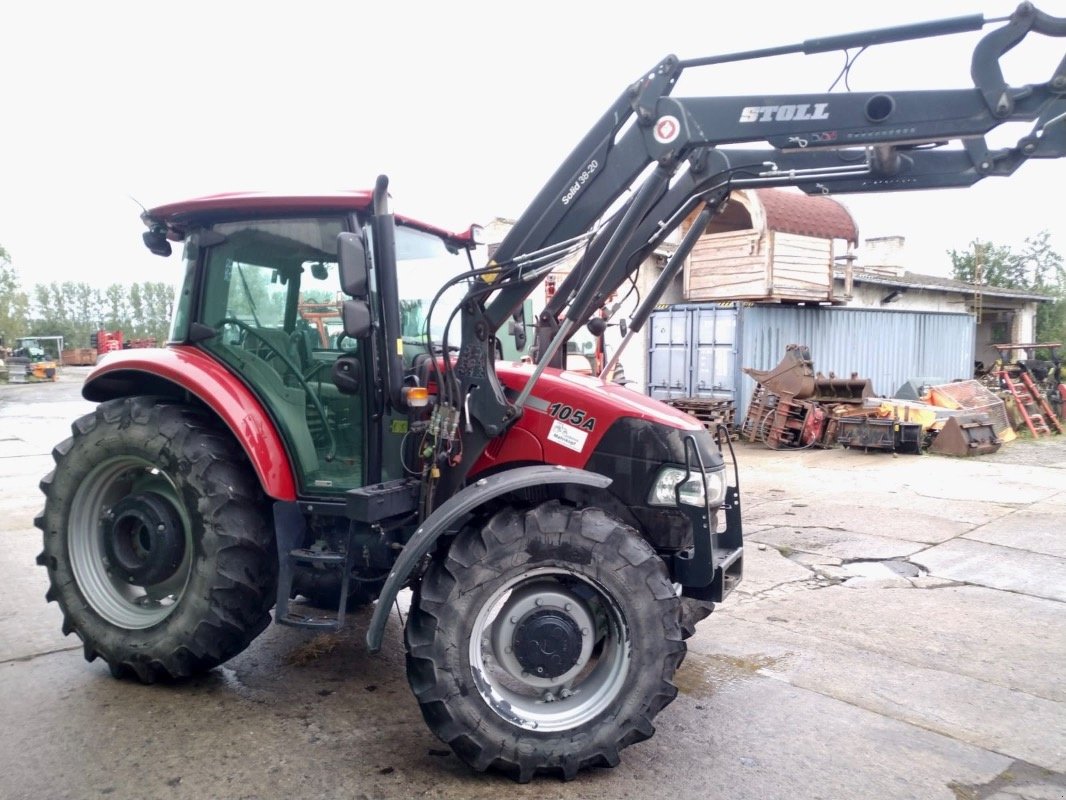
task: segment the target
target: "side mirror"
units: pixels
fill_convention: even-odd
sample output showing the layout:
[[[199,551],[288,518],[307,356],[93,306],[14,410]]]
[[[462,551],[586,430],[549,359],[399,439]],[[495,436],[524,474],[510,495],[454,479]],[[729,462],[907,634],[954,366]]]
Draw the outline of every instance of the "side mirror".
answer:
[[[514,315],[508,326],[508,331],[513,337],[516,349],[522,352],[526,347],[527,343],[527,339],[525,317],[525,312],[524,308],[520,308]]]
[[[350,297],[359,298],[366,298],[368,294],[368,271],[365,245],[361,236],[350,232],[343,232],[338,235],[338,250],[341,290]],[[349,331],[350,336],[356,336]]]
[[[344,301],[342,308],[343,329],[346,335],[357,340],[365,339],[369,335],[372,326],[369,305],[365,300],[354,299]]]
[[[142,239],[147,248],[155,255],[166,257],[170,255],[172,251],[172,247],[170,243],[167,239],[165,230],[157,229],[154,229],[143,232]]]

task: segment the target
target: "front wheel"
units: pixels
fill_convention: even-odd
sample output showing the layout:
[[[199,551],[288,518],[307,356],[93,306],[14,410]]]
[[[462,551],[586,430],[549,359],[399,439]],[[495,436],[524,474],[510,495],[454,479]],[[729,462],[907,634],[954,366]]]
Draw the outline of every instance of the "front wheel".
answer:
[[[46,599],[57,601],[63,613],[63,632],[78,634],[88,661],[102,656],[116,676],[131,674],[143,682],[185,677],[208,670],[240,652],[268,625],[276,590],[276,556],[257,478],[232,436],[199,411],[153,398],[139,397],[108,401],[74,423],[72,436],[54,448],[55,469],[40,482],[45,495],[45,509],[35,522],[43,530],[44,549],[37,562],[47,568],[51,585]]]
[[[577,509],[552,501],[522,513],[509,508],[496,514],[483,527],[466,529],[457,536],[444,559],[434,560],[417,590],[405,634],[409,680],[429,726],[460,758],[479,771],[494,767],[525,783],[539,772],[555,772],[570,780],[584,767],[617,765],[621,749],[653,735],[653,719],[678,693],[671,680],[685,653],[680,624],[680,602],[657,553],[631,529],[596,508]]]

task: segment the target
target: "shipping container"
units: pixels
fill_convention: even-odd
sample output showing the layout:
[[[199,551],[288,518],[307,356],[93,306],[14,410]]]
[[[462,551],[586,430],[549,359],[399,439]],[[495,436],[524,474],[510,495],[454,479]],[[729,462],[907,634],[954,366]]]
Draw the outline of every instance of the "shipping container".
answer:
[[[972,378],[974,366],[975,321],[970,314],[784,305],[726,304],[677,305],[654,313],[649,324],[648,395],[661,399],[688,397],[734,397],[737,422],[743,420],[755,382],[741,370],[746,367],[768,371],[779,363],[788,344],[807,345],[816,371],[845,378],[854,374],[871,379],[876,395],[891,396],[907,379],[917,376],[937,376],[947,381]]]

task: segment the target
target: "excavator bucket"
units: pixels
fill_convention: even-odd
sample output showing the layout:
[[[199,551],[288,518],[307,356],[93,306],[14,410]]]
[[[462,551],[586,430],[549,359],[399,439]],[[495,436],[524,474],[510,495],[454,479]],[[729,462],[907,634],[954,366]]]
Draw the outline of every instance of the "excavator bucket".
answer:
[[[824,377],[818,374],[815,378],[815,393],[811,399],[821,403],[860,403],[866,398],[874,395],[872,383],[869,378],[860,378],[856,376],[849,378]]]
[[[778,365],[770,370],[758,370],[751,368],[744,368],[744,372],[749,375],[771,393],[778,396],[791,396],[797,399],[804,399],[814,396],[816,389],[815,376],[808,348],[800,345],[788,345],[785,353]]]
[[[949,418],[928,449],[929,453],[959,457],[966,457],[994,453],[1000,448],[1002,442],[996,435],[993,424],[987,416],[975,417],[954,416]]]
[[[850,378],[838,378],[832,374],[828,377],[814,371],[808,346],[793,344],[787,346],[785,354],[777,366],[769,370],[759,370],[745,367],[743,371],[773,394],[780,397],[789,396],[797,400],[811,400],[821,403],[861,403],[863,399],[874,395],[872,384],[868,378],[860,378],[854,375]]]

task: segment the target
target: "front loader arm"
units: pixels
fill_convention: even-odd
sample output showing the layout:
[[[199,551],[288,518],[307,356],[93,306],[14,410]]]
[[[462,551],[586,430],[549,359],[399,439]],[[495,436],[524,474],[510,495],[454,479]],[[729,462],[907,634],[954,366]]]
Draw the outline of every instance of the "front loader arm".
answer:
[[[687,98],[669,96],[684,69],[795,52],[822,52],[980,29],[991,22],[978,15],[813,40],[798,45],[684,61],[669,55],[620,96],[558,169],[498,247],[485,278],[468,295],[461,309],[462,340],[457,363],[449,370],[447,403],[464,410],[463,463],[445,465],[442,484],[447,496],[461,485],[468,469],[486,443],[517,418],[539,372],[517,397],[507,398],[495,377],[493,336],[562,258],[581,256],[542,314],[536,352],[541,370],[559,353],[568,338],[700,202],[719,205],[730,189],[751,186],[796,186],[807,192],[863,192],[967,186],[991,175],[1009,175],[1027,159],[1066,156],[1066,57],[1046,83],[1010,88],[1003,79],[998,59],[1031,32],[1066,38],[1066,19],[1052,18],[1023,2],[1001,27],[984,36],[975,49],[971,66],[973,88],[924,91]],[[1003,123],[1035,120],[1033,132],[1013,148],[989,151],[983,136]],[[756,141],[768,146],[738,149],[734,146]],[[617,207],[627,190],[633,193]]]

